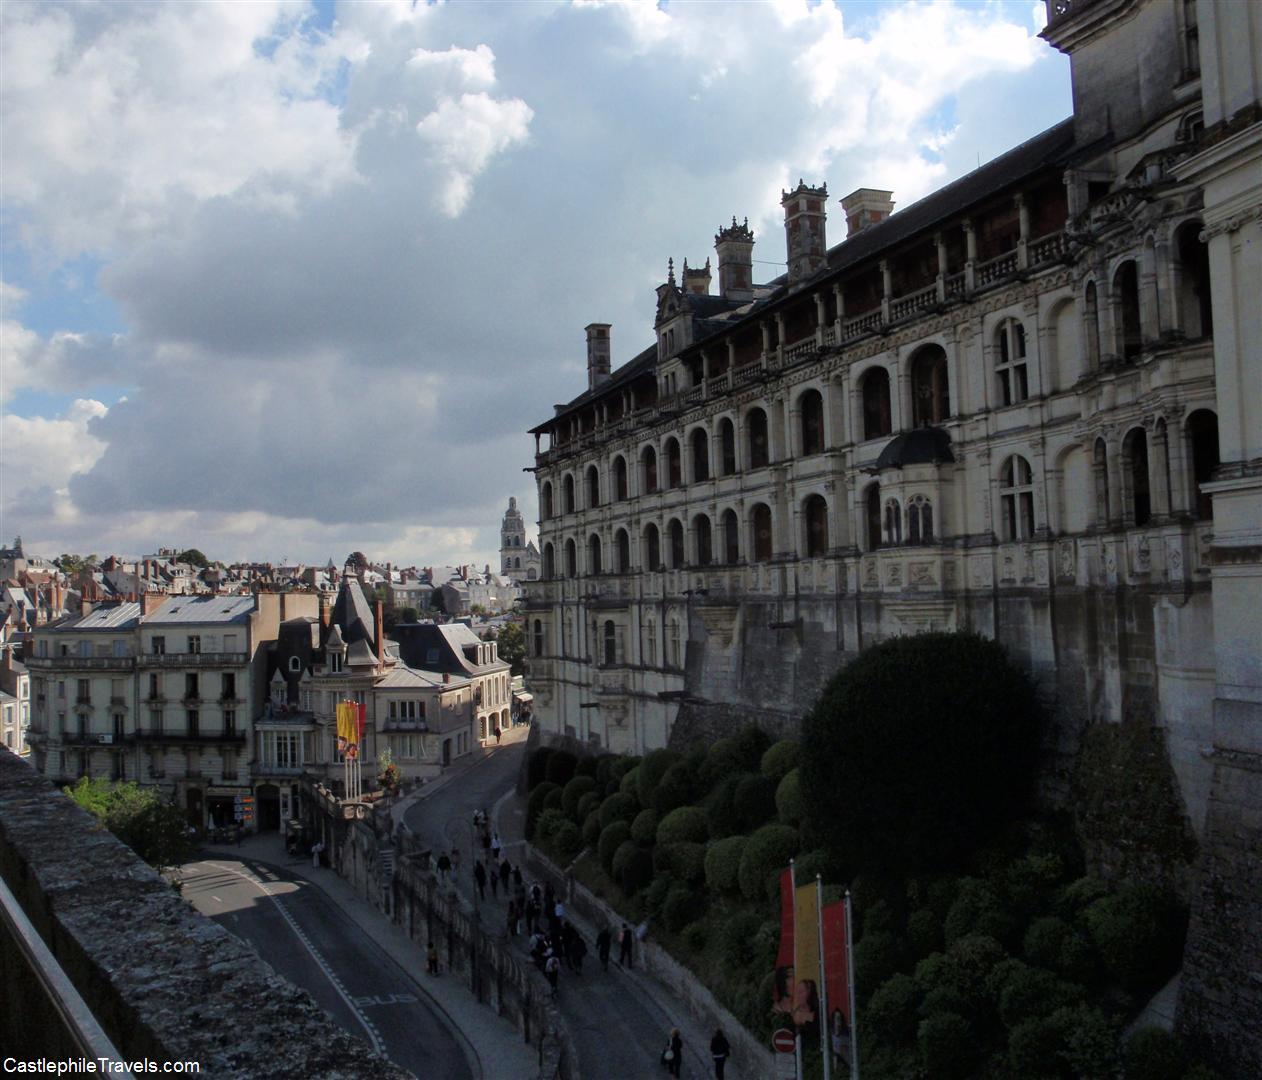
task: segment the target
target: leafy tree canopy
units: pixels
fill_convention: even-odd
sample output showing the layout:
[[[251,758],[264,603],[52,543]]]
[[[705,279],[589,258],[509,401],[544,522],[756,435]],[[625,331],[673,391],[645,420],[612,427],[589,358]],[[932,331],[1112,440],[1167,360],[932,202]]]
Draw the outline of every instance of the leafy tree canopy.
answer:
[[[158,870],[169,869],[185,861],[192,853],[192,845],[186,833],[186,823],[180,810],[151,788],[144,788],[133,782],[114,783],[102,778],[82,777],[74,786],[63,789],[68,796],[84,809],[91,813],[120,840],[132,848],[138,856]]]
[[[71,553],[63,553],[56,559],[56,564],[63,573],[74,576],[96,564],[99,558],[94,554],[84,556]]]
[[[1040,709],[1030,680],[1009,661],[1001,646],[976,634],[934,633],[888,640],[866,651],[834,677],[804,721],[800,771],[804,813],[814,834],[850,868],[918,871],[953,864],[1018,812],[1031,786],[1039,732]]]
[[[511,664],[513,675],[523,674],[526,651],[525,635],[521,624],[510,620],[501,627],[496,638],[498,649],[499,658]]]
[[[176,562],[186,563],[204,569],[210,567],[210,562],[206,556],[197,548],[189,548],[179,553],[176,557]]]

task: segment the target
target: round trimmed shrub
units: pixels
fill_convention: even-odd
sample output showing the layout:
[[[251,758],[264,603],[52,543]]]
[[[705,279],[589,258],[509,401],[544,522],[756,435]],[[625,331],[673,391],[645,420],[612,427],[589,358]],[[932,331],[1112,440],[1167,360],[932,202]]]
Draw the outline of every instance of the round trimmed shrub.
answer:
[[[564,814],[563,801],[563,788],[557,787],[547,793],[543,803],[545,810],[550,809],[556,809]]]
[[[948,945],[965,936],[972,934],[983,934],[1001,941],[1009,939],[1016,929],[1016,921],[1012,913],[988,883],[979,879],[969,878],[961,881],[955,900],[947,914],[943,924],[944,938]]]
[[[571,858],[579,853],[582,847],[582,837],[578,826],[571,820],[563,819],[555,828],[551,835],[551,843],[554,850],[564,858]]]
[[[762,919],[756,912],[745,910],[738,910],[720,924],[719,936],[719,944],[724,965],[728,970],[734,971],[745,968],[756,960],[758,953],[756,945],[756,936],[761,929]]]
[[[560,790],[557,785],[544,781],[538,784],[530,794],[527,804],[526,835],[529,840],[535,836],[538,818],[545,809],[545,801],[551,792]]]
[[[620,881],[628,859],[640,848],[627,837],[617,844],[610,861],[610,869],[615,879]]]
[[[800,762],[802,795],[813,833],[847,865],[915,872],[959,861],[1024,809],[1033,787],[1041,714],[1032,683],[997,643],[970,633],[926,633],[889,639],[866,650],[832,679],[803,723]]]
[[[627,773],[640,764],[642,758],[625,754],[614,759],[609,768],[609,780],[620,782]]]
[[[710,790],[727,777],[741,770],[739,764],[739,752],[734,739],[722,737],[711,744],[698,770],[699,781],[706,790]]]
[[[574,777],[578,761],[577,756],[567,750],[555,750],[547,762],[546,771],[546,779],[563,787]]]
[[[601,754],[596,759],[595,777],[598,787],[602,789],[610,782],[613,764],[620,759],[614,754]]]
[[[581,820],[579,813],[579,803],[582,798],[595,790],[596,782],[594,778],[586,775],[576,775],[564,786],[562,797],[562,810],[573,820]]]
[[[655,838],[658,844],[667,844],[685,841],[699,843],[704,843],[708,838],[708,824],[705,813],[700,807],[682,806],[666,814],[658,825]]]
[[[617,850],[625,843],[630,840],[630,827],[625,821],[616,820],[602,828],[598,841],[598,854],[602,864],[607,872],[614,872],[614,860]]]
[[[550,842],[558,826],[567,820],[563,812],[556,808],[544,809],[536,824],[535,833],[537,839],[546,843]]]
[[[897,973],[903,961],[903,952],[900,942],[893,934],[886,931],[873,931],[864,935],[854,948],[854,968],[857,996],[861,1002],[865,1001],[887,980]]]
[[[1049,907],[1054,894],[1064,875],[1064,862],[1058,854],[1031,854],[1016,860],[1008,865],[1003,875],[1003,888],[1009,907],[1019,915],[1028,918],[1033,912],[1045,910]]]
[[[772,820],[776,814],[776,784],[760,774],[749,774],[741,777],[737,782],[733,795],[733,812],[737,823],[742,831],[752,831]]]
[[[708,927],[704,921],[699,921],[686,926],[682,934],[683,943],[688,950],[695,954],[703,953],[708,942]]]
[[[598,765],[598,761],[596,757],[592,756],[583,756],[578,759],[575,770],[575,776],[587,776],[595,779]]]
[[[801,796],[799,771],[795,768],[785,775],[776,788],[775,799],[778,817],[781,823],[797,828],[802,824],[804,808]]]
[[[880,985],[870,998],[861,1022],[877,1041],[885,1045],[904,1046],[912,1044],[915,1040],[918,1021],[918,1008],[921,995],[914,979],[906,974],[895,974]]]
[[[598,809],[603,797],[598,789],[586,793],[579,799],[576,817],[578,821],[586,821],[589,814]]]
[[[645,893],[644,900],[648,913],[654,917],[660,916],[661,908],[670,889],[675,883],[672,877],[667,873],[660,873],[655,875]]]
[[[638,785],[639,771],[640,766],[637,765],[626,773],[619,782],[617,792],[630,796],[638,801],[638,793],[639,789]]]
[[[923,908],[910,914],[907,921],[907,940],[916,958],[920,959],[940,949],[943,944],[941,921],[931,909]]]
[[[1060,889],[1056,895],[1054,906],[1057,914],[1071,921],[1079,921],[1089,906],[1097,900],[1109,895],[1109,889],[1101,880],[1088,876],[1079,878]]]
[[[582,839],[585,846],[592,849],[597,849],[602,828],[597,811],[593,810],[588,813],[584,819],[582,830]]]
[[[741,893],[746,899],[755,900],[776,897],[779,889],[779,876],[799,850],[800,838],[797,830],[779,824],[770,824],[762,827],[751,835],[742,853],[738,874]]]
[[[649,885],[653,879],[652,855],[649,851],[629,840],[618,848],[614,855],[613,866],[614,875],[624,893],[629,897],[633,895]]]
[[[1012,1075],[1019,1077],[1042,1077],[1048,1075],[1049,1067],[1059,1060],[1064,1044],[1064,1033],[1059,1023],[1047,1016],[1034,1016],[1023,1020],[1011,1026],[1008,1035],[1007,1063]]]
[[[688,883],[699,883],[705,880],[705,845],[691,842],[676,842],[657,845],[652,852],[654,871],[658,873],[669,873],[676,881]]]
[[[632,822],[632,837],[636,842],[646,846],[652,845],[656,839],[656,833],[659,821],[659,816],[655,810],[645,809],[638,813]]]
[[[702,805],[706,813],[711,837],[717,839],[731,836],[741,831],[736,821],[735,812],[735,790],[740,779],[740,775],[729,775],[718,782],[706,797]]]
[[[646,754],[638,769],[636,794],[642,806],[647,807],[654,806],[653,796],[658,786],[670,768],[680,760],[679,755],[674,751],[667,749],[657,749]]]
[[[1131,994],[1144,995],[1160,986],[1177,967],[1183,944],[1185,920],[1168,895],[1157,887],[1142,883],[1124,884],[1116,893],[1097,900],[1084,912],[1084,922],[1109,975]]]
[[[818,873],[825,884],[839,883],[841,879],[839,869],[829,853],[821,849],[816,849],[797,857],[795,861],[795,871],[797,882],[802,883],[813,881]]]
[[[706,898],[703,891],[683,885],[674,885],[668,892],[662,906],[662,917],[667,929],[673,933],[678,933],[690,924],[704,916],[706,905]]]
[[[620,793],[606,797],[599,810],[602,826],[607,826],[618,820],[627,822],[628,826],[638,812],[638,806],[634,798],[626,794]]]
[[[781,739],[770,746],[763,754],[760,763],[760,772],[773,782],[778,783],[799,765],[799,743],[794,739]]]
[[[664,775],[654,791],[652,807],[664,816],[677,808],[691,804],[700,794],[696,768],[690,761],[684,760],[671,765]]]
[[[998,995],[998,1006],[1000,1017],[1009,1028],[1013,1028],[1024,1021],[1048,1017],[1059,1008],[1081,1003],[1085,995],[1085,988],[1065,982],[1048,970],[1022,965],[1011,972],[1003,982]]]
[[[1025,933],[1022,946],[1022,953],[1030,963],[1057,973],[1071,980],[1085,983],[1094,980],[1094,962],[1089,944],[1066,920],[1053,916],[1048,916],[1033,921]]]
[[[962,1080],[975,1076],[978,1053],[978,1040],[967,1020],[963,1017],[950,1012],[938,1012],[921,1021],[917,1033],[917,1044],[927,1074],[937,1080]]]
[[[731,894],[739,891],[739,871],[741,860],[748,838],[744,836],[732,836],[712,843],[706,849],[704,865],[707,886],[717,892]]]

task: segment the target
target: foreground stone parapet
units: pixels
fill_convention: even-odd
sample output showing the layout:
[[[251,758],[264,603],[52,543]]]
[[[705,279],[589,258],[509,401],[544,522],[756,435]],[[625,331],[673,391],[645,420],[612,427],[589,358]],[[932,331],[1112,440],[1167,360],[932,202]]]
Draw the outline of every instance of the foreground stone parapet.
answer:
[[[0,748],[0,873],[125,1060],[196,1061],[204,1076],[253,1078],[276,1077],[368,1078],[398,1080],[411,1076],[339,1029],[306,993],[281,978],[244,943],[192,910],[155,871],[18,758]],[[17,1039],[0,1018],[0,1044],[13,1045]]]

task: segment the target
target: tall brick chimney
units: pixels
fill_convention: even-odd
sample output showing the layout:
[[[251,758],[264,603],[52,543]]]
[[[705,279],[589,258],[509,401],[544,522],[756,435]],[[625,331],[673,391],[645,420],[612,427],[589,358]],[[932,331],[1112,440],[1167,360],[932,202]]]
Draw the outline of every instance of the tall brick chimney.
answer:
[[[683,265],[683,285],[684,291],[698,295],[708,295],[711,281],[710,259],[708,257],[703,268],[690,268],[685,258]]]
[[[853,236],[865,228],[888,218],[893,210],[892,191],[866,188],[860,188],[842,199],[841,204],[847,220],[847,238]]]
[[[610,336],[611,324],[593,323],[585,327],[587,338],[587,365],[589,389],[594,389],[609,379],[611,370],[610,351]]]
[[[733,215],[731,226],[721,228],[714,238],[718,261],[719,289],[721,297],[738,302],[753,300],[752,249],[754,245],[754,236],[748,225],[748,218],[739,226]]]
[[[794,283],[806,279],[824,264],[827,250],[826,235],[826,209],[827,189],[826,184],[816,188],[808,187],[801,179],[797,188],[790,192],[782,192],[782,205],[784,209],[789,283]]]

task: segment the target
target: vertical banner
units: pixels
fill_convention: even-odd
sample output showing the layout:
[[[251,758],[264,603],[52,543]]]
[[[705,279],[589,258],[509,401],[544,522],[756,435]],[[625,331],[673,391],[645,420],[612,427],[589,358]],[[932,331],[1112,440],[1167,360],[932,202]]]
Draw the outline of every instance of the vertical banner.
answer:
[[[794,959],[795,979],[792,1016],[794,1023],[803,1039],[819,1041],[820,977],[819,890],[815,881],[795,886],[794,907],[795,937],[794,942]]]
[[[785,1015],[786,1019],[792,1014],[794,984],[793,980],[794,966],[794,898],[793,871],[788,867],[780,874],[781,925],[773,988],[772,1012]]]
[[[827,999],[830,1011],[840,1010],[848,1028],[851,1022],[851,1009],[847,979],[849,959],[847,952],[846,911],[844,900],[825,905],[822,912],[824,963],[827,988]]]

